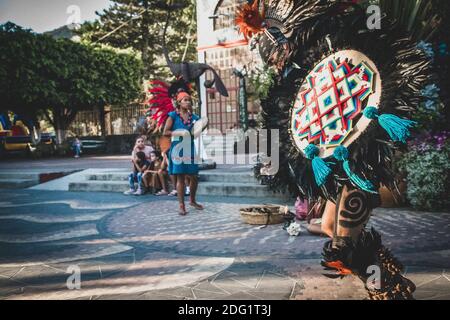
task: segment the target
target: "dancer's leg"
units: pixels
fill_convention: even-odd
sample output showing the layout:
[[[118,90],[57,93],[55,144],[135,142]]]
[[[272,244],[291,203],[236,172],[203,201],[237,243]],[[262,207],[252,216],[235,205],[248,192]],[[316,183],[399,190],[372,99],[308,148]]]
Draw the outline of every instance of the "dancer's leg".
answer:
[[[196,194],[198,186],[198,177],[193,175],[192,174],[189,178],[190,182],[190,205],[194,207],[198,210],[202,210],[204,209],[202,205],[198,204],[196,201]]]
[[[328,236],[328,237],[333,238],[334,228],[335,219],[336,213],[336,206],[333,202],[328,200],[325,207],[324,212],[322,216],[321,228],[322,232]]]
[[[177,175],[177,194],[179,202],[180,209],[179,213],[182,215],[184,215],[187,213],[185,208],[184,199],[185,182],[185,178],[184,175],[180,174],[181,175]]]
[[[368,195],[366,192],[356,189],[350,190],[345,186],[342,191],[341,195],[338,199],[336,216],[337,222],[335,225],[336,233],[333,241],[335,245],[339,238],[350,238],[355,244],[369,219],[372,210],[369,202]]]

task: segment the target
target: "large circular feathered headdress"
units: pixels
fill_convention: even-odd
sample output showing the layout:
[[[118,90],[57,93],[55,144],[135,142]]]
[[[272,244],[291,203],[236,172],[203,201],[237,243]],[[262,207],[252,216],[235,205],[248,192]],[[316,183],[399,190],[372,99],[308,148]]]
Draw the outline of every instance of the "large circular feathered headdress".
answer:
[[[422,100],[421,91],[429,80],[431,72],[431,62],[424,53],[412,43],[394,21],[382,20],[381,29],[368,29],[366,12],[353,1],[321,0],[270,0],[265,8],[265,19],[260,25],[266,29],[252,34],[259,43],[259,50],[264,61],[270,65],[276,65],[280,72],[266,99],[262,101],[263,128],[280,130],[279,150],[280,162],[278,173],[264,179],[273,189],[281,191],[288,189],[295,195],[310,198],[324,197],[333,199],[344,184],[348,184],[370,193],[376,193],[380,183],[396,190],[390,163],[394,150],[403,144],[415,122],[406,119]],[[243,33],[246,29],[245,23],[237,25]]]

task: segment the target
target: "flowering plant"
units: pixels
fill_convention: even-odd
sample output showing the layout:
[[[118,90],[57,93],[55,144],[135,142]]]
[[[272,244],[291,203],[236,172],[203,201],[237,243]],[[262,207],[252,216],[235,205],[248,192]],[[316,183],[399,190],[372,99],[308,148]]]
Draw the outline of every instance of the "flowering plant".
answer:
[[[273,68],[269,67],[256,67],[250,71],[249,78],[250,90],[256,97],[260,99],[264,99],[267,97],[269,90],[274,83],[276,74],[276,72]]]
[[[435,84],[428,84],[425,88],[421,90],[421,94],[424,99],[424,101],[419,104],[413,116],[413,120],[419,123],[418,128],[428,130],[432,127],[435,128],[441,127],[445,127],[445,120],[443,116],[444,105],[441,101],[439,96],[440,88]]]
[[[406,195],[411,205],[417,209],[434,210],[440,210],[448,208],[450,201],[449,197],[450,191],[450,132],[442,131],[433,134],[429,132],[425,132],[409,142],[409,152],[405,153],[399,163],[399,168],[406,173],[407,179],[407,190]]]

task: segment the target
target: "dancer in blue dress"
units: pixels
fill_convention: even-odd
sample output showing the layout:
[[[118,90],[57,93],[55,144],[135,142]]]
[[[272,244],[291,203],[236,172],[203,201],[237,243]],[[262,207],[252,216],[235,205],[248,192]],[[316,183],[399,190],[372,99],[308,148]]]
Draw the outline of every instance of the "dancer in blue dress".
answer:
[[[188,176],[190,183],[190,205],[198,210],[203,210],[203,206],[196,202],[196,194],[198,183],[198,166],[199,160],[195,153],[194,136],[192,133],[194,125],[200,118],[191,112],[192,102],[191,96],[187,93],[182,91],[176,95],[177,111],[170,112],[165,126],[164,135],[170,137],[172,141],[169,153],[169,175],[176,175],[177,184],[176,186],[180,210],[180,215],[187,215],[184,201],[185,177]]]

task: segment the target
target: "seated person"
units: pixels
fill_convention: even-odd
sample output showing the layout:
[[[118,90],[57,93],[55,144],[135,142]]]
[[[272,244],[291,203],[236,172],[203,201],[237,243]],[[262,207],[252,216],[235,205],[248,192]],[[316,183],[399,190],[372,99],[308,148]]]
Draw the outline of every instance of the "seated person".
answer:
[[[152,188],[156,191],[157,190],[161,190],[155,194],[157,195],[167,195],[170,193],[168,192],[167,179],[168,175],[166,163],[161,156],[156,153],[157,152],[152,152],[151,155],[152,164],[150,168],[145,172],[143,180],[144,184],[147,188]]]
[[[75,155],[74,157],[77,158],[79,158],[82,151],[81,149],[82,147],[82,143],[78,136],[76,136],[72,144],[72,148]]]
[[[317,235],[329,236],[330,231],[328,218],[329,214],[325,215],[324,216],[324,212],[331,212],[332,215],[333,208],[328,205],[332,202],[319,199],[317,202],[313,203],[309,210],[308,215],[305,219],[308,221],[308,225],[307,230],[311,233]]]
[[[132,159],[134,159],[136,155],[137,152],[144,152],[145,155],[147,160],[150,160],[150,155],[154,150],[154,148],[150,145],[148,145],[146,144],[147,140],[146,136],[141,136],[136,139],[135,145],[132,152]]]
[[[137,195],[141,195],[144,193],[142,189],[143,184],[142,183],[142,177],[147,169],[149,168],[151,163],[147,159],[146,161],[146,157],[145,152],[139,151],[135,153],[136,157],[133,161],[134,166],[133,171],[129,176],[129,180],[130,190],[124,193],[128,195],[132,194]],[[136,191],[134,183],[136,179],[138,184],[137,190]]]

